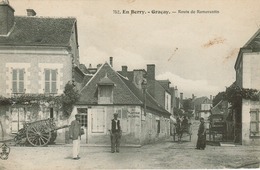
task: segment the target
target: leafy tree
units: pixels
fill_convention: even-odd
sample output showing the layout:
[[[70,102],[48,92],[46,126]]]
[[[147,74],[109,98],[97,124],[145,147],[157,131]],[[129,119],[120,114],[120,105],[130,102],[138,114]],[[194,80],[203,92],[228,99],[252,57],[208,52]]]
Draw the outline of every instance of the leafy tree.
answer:
[[[74,105],[78,100],[80,95],[79,94],[73,82],[68,82],[65,86],[64,92],[63,94],[58,96],[54,96],[42,94],[24,94],[20,96],[8,98],[1,96],[0,97],[0,106],[4,106],[8,107],[15,104],[33,106],[34,109],[36,109],[35,114],[38,114],[39,109],[40,109],[39,105],[43,103],[47,103],[58,109],[62,109],[64,118],[68,118],[70,115],[72,111]]]
[[[235,84],[237,83],[233,83],[230,87],[227,88],[225,93],[224,95],[224,99],[228,101],[234,107],[241,107],[242,98],[243,99],[245,99],[255,101],[259,101],[258,90],[254,89],[242,88],[237,85]]]
[[[62,106],[63,116],[66,118],[68,118],[70,115],[72,111],[74,105],[78,100],[80,96],[77,90],[76,89],[75,84],[73,82],[69,82],[65,85],[64,94],[62,96]]]
[[[186,99],[184,100],[183,101],[183,108],[185,112],[187,112],[192,109],[192,99]]]

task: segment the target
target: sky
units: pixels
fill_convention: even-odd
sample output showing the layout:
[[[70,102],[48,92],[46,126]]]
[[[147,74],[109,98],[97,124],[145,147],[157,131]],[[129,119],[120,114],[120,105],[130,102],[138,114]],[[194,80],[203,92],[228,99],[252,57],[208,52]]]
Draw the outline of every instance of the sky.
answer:
[[[113,57],[113,68],[117,71],[121,70],[121,66],[128,65],[128,70],[139,69],[146,69],[146,64],[155,64],[156,72],[156,79],[160,80],[165,79],[170,79],[172,88],[177,86],[179,92],[183,93],[185,98],[190,98],[193,94],[198,97],[203,96],[217,95],[217,93],[223,91],[235,81],[235,72],[234,67],[238,52],[260,27],[260,0],[254,0],[153,0],[55,0],[9,0],[10,5],[15,9],[15,15],[24,16],[28,8],[36,10],[37,16],[52,17],[73,17],[77,18],[79,48],[80,54],[80,62],[84,64],[88,67],[90,63],[94,68],[98,64],[102,64],[109,61],[109,57]],[[154,11],[169,11],[171,14],[154,14]],[[214,11],[214,13],[198,13],[197,10],[204,11]],[[134,11],[145,11],[145,14],[137,13],[131,13],[132,9]],[[130,11],[128,14],[123,11]],[[191,13],[192,9],[196,13]]]

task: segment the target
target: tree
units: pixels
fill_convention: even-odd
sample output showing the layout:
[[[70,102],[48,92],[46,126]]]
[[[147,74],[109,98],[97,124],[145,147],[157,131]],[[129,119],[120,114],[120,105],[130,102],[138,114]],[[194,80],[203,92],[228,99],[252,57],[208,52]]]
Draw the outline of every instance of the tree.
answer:
[[[183,108],[185,112],[187,112],[192,109],[192,99],[186,99],[184,100],[183,101]]]
[[[74,105],[78,100],[80,96],[78,92],[75,87],[75,84],[73,82],[69,82],[65,85],[64,94],[62,96],[62,106],[63,116],[66,118],[68,118],[70,115],[72,111]]]

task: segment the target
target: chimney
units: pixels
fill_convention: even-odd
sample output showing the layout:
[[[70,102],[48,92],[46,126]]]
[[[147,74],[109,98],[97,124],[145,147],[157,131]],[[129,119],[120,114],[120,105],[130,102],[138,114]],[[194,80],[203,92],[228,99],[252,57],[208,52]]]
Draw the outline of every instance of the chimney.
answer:
[[[8,1],[7,0],[3,0],[5,1],[0,2],[0,35],[7,35],[10,31],[14,24],[14,14],[15,10],[10,6]]]
[[[97,67],[98,70],[102,65],[103,64],[98,64]]]
[[[112,68],[113,66],[113,57],[110,57],[110,64]]]
[[[148,64],[147,67],[147,79],[150,80],[155,80],[155,65],[153,64]]]
[[[180,99],[182,102],[183,98],[183,93],[180,93]]]
[[[210,100],[212,100],[212,95],[210,95]]]
[[[192,100],[196,99],[195,98],[195,95],[193,93],[192,95]]]
[[[128,67],[126,66],[122,66],[122,74],[124,77],[128,77],[127,76]]]
[[[178,90],[176,85],[174,90],[175,92],[175,97],[176,97],[180,96],[178,94]]]
[[[92,68],[92,66],[93,65],[89,64],[89,68]]]
[[[26,10],[27,12],[27,16],[36,16],[36,12],[32,9],[28,9]]]

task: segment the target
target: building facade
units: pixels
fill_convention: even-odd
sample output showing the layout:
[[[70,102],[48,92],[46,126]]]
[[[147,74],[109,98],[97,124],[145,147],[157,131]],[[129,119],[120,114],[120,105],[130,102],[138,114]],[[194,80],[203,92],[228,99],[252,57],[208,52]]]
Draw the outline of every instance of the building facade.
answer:
[[[0,77],[2,81],[0,83],[0,95],[7,98],[16,97],[23,95],[36,95],[40,94],[56,96],[62,94],[65,86],[68,82],[73,81],[81,83],[85,75],[79,70],[79,55],[78,46],[77,23],[76,18],[60,18],[40,17],[36,16],[36,12],[31,9],[27,9],[27,16],[14,16],[15,11],[8,2],[0,3],[0,57],[2,62],[0,64]],[[37,113],[37,119],[54,118],[60,126],[63,122],[59,120],[61,115],[59,110],[47,104],[42,104],[37,111],[30,106],[22,105],[16,105],[15,102],[12,106],[1,110],[0,118],[4,131],[4,135],[13,134],[23,127],[23,123],[34,120],[32,115]],[[63,140],[64,141],[66,137],[62,136]],[[62,134],[63,130],[58,131]]]
[[[110,136],[111,122],[114,113],[119,113],[118,117],[121,122],[122,132],[122,136],[121,141],[122,145],[141,145],[154,142],[160,140],[162,140],[170,136],[170,117],[171,113],[169,112],[152,97],[143,87],[141,83],[143,80],[140,75],[145,71],[139,70],[134,73],[136,77],[136,82],[135,83],[131,80],[117,72],[111,67],[112,64],[104,63],[82,89],[80,99],[75,107],[71,117],[72,121],[75,114],[79,113],[85,118],[82,124],[84,125],[86,133],[83,137],[82,143],[97,144],[103,144],[110,145]]]
[[[236,76],[236,84],[241,88],[253,89],[260,90],[260,66],[259,68],[260,62],[260,28],[251,38],[240,50],[235,64]],[[239,136],[240,141],[243,145],[260,144],[260,117],[259,115],[260,105],[259,101],[255,101],[243,99],[242,102],[241,114],[235,123],[241,130],[239,133],[240,137]]]

